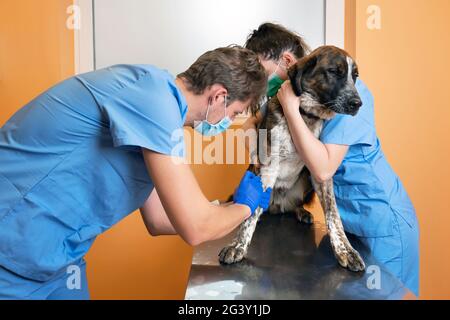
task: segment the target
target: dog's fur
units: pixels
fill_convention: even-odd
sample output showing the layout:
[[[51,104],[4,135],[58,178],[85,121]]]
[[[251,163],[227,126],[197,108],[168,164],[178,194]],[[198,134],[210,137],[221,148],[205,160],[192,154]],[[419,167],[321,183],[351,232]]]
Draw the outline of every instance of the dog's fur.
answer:
[[[360,271],[365,269],[364,262],[359,254],[351,245],[346,237],[336,204],[332,180],[322,183],[316,182],[310,174],[303,161],[298,154],[289,132],[288,124],[278,99],[274,97],[269,102],[268,109],[259,129],[266,129],[268,133],[267,148],[269,154],[266,160],[260,156],[261,167],[253,170],[261,176],[264,188],[273,188],[271,203],[269,210],[272,214],[288,212],[294,212],[300,222],[309,224],[313,223],[313,215],[302,207],[312,200],[315,191],[319,198],[325,215],[327,228],[334,253],[340,265],[354,271]],[[356,64],[346,52],[338,48],[330,46],[325,46],[319,48],[297,62],[288,72],[294,92],[300,97],[301,101],[299,110],[306,124],[315,137],[319,138],[325,120],[331,119],[338,113],[352,115],[356,115],[362,103],[355,87],[355,83],[358,73]],[[231,264],[241,261],[245,256],[257,223],[262,213],[262,209],[258,208],[253,216],[244,222],[241,226],[236,237],[228,247],[223,248],[219,255],[220,261],[225,264]]]

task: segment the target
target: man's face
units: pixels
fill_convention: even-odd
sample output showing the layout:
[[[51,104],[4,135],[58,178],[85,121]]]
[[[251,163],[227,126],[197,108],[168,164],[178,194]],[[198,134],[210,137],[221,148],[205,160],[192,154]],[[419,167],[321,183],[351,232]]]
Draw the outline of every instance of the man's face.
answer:
[[[249,107],[250,103],[249,101],[245,102],[238,101],[234,101],[227,109],[228,109],[228,116],[234,121],[236,117],[237,116],[247,111]]]
[[[227,115],[233,121],[235,120],[236,116],[246,111],[249,107],[250,101],[244,102],[239,101],[235,101],[231,104],[225,109],[225,102],[224,98],[219,98],[216,102],[211,104],[208,116],[207,121],[212,124],[216,124],[220,121]]]

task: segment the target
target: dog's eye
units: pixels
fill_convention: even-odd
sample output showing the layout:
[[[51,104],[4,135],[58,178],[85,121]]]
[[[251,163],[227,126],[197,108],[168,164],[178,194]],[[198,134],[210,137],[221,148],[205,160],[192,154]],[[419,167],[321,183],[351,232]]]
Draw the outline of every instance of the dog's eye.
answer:
[[[336,68],[330,68],[327,70],[329,73],[338,74],[339,74],[339,70]]]
[[[343,75],[342,71],[338,68],[330,68],[326,71],[328,71],[328,73],[330,73],[339,77],[343,76]]]

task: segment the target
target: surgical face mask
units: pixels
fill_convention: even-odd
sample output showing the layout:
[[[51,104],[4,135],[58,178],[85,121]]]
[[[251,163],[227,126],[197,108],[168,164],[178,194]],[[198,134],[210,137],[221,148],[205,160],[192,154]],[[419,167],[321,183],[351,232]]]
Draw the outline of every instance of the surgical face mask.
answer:
[[[267,96],[270,98],[276,95],[284,82],[277,73],[278,69],[279,69],[281,64],[281,59],[274,72],[270,75],[268,79],[268,83]]]
[[[211,105],[209,102],[206,117],[206,119],[199,123],[194,129],[198,132],[205,136],[215,136],[220,134],[226,130],[231,126],[232,122],[231,118],[230,117],[226,115],[227,102],[227,98],[225,95],[224,108],[224,118],[216,124],[212,124],[208,122],[208,117]]]

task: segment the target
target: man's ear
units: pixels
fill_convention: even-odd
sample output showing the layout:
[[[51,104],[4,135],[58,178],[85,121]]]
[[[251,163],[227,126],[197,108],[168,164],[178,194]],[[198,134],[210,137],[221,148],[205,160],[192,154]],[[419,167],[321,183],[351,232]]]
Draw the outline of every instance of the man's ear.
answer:
[[[301,96],[303,93],[302,83],[303,77],[308,71],[315,67],[317,61],[317,57],[313,56],[306,56],[300,60],[288,70],[288,76],[291,82],[294,92],[297,96]]]
[[[219,84],[214,84],[214,85],[210,87],[210,90],[212,98],[212,102],[217,102],[225,96],[229,95],[227,90],[223,85]]]

